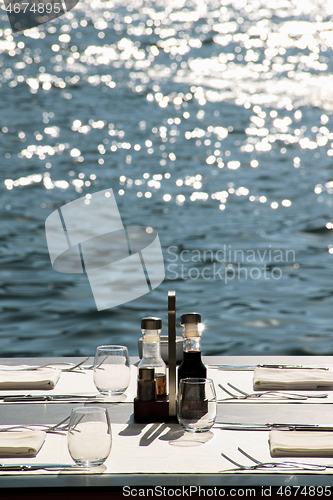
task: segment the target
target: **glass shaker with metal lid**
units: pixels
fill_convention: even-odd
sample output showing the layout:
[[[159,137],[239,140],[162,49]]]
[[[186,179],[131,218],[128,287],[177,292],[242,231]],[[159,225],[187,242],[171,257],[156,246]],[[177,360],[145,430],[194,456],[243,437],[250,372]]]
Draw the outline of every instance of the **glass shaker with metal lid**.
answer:
[[[147,317],[142,319],[141,324],[141,328],[143,337],[142,348],[142,359],[138,365],[138,369],[145,368],[154,368],[155,370],[156,387],[157,393],[157,398],[166,396],[166,367],[165,363],[161,357],[160,344],[160,335],[162,328],[162,319],[155,317]]]

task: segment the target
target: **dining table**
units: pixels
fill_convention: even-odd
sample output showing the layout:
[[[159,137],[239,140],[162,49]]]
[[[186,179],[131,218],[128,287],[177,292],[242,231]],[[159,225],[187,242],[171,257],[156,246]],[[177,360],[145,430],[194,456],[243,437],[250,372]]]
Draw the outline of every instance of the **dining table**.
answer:
[[[47,365],[64,366],[68,363],[77,364],[84,360],[83,366],[73,372],[62,372],[58,383],[53,390],[0,390],[0,428],[19,426],[55,425],[67,418],[74,407],[97,405],[108,409],[112,432],[112,445],[110,454],[104,465],[90,470],[33,469],[27,470],[0,470],[0,488],[19,491],[24,487],[25,491],[49,488],[60,488],[56,492],[84,488],[87,492],[102,488],[120,493],[124,488],[153,487],[187,487],[194,486],[227,488],[272,487],[331,487],[333,479],[333,455],[326,457],[271,458],[268,439],[270,428],[264,426],[269,423],[286,424],[285,430],[292,429],[292,425],[326,426],[333,431],[333,387],[324,387],[317,391],[286,391],[296,397],[245,397],[256,392],[253,386],[253,368],[259,365],[294,365],[333,368],[333,356],[203,356],[203,361],[208,369],[208,377],[213,379],[217,397],[217,413],[215,425],[208,431],[201,433],[186,433],[176,421],[135,423],[132,404],[136,393],[136,375],[139,358],[131,356],[131,383],[124,397],[88,399],[97,392],[93,382],[93,355],[88,359],[84,357],[2,358],[0,364],[10,367]],[[35,458],[0,458],[0,464],[21,464],[56,463],[75,464],[68,453],[66,432],[52,433],[48,434],[43,446]],[[255,468],[255,460],[265,463],[279,461],[313,464],[314,468],[290,467],[269,467]],[[58,395],[59,399],[29,398],[28,396]],[[77,399],[73,397],[87,393],[87,399]],[[306,394],[310,397],[297,398],[297,394]],[[247,452],[253,459],[245,457]]]

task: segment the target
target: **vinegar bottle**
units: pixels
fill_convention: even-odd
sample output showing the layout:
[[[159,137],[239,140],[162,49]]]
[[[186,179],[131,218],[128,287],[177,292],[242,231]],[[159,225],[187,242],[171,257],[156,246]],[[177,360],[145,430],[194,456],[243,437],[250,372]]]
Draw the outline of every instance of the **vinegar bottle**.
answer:
[[[141,327],[143,339],[142,346],[142,359],[138,365],[138,369],[145,368],[155,368],[155,373],[157,398],[166,396],[166,365],[161,357],[160,344],[160,335],[162,328],[162,321],[160,318],[152,317],[147,317],[142,319],[141,323]]]
[[[201,315],[197,313],[189,313],[181,315],[181,325],[184,327],[183,332],[183,360],[178,369],[178,384],[181,379],[186,378],[206,378],[207,370],[201,359],[201,342],[202,324]]]

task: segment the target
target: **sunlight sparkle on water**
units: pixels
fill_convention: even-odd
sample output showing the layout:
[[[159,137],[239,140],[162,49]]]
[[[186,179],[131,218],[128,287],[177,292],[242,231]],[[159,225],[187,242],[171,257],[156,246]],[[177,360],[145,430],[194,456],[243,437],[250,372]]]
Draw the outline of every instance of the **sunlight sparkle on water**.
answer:
[[[333,133],[330,129],[330,115],[333,110],[331,95],[330,51],[333,47],[331,5],[313,1],[309,11],[305,4],[281,3],[277,12],[266,0],[259,0],[260,8],[254,7],[254,3],[239,4],[234,0],[223,6],[212,1],[207,4],[195,3],[185,9],[179,2],[153,4],[148,7],[140,2],[102,2],[95,0],[88,6],[81,1],[74,12],[67,13],[62,21],[28,30],[14,39],[9,29],[1,29],[0,52],[11,57],[1,69],[1,85],[26,86],[33,97],[58,92],[60,100],[75,100],[75,86],[89,86],[93,92],[115,93],[126,84],[129,93],[143,95],[149,113],[159,113],[153,125],[145,118],[138,122],[135,134],[129,133],[127,125],[99,115],[86,119],[78,113],[71,120],[71,129],[50,123],[51,115],[43,114],[44,127],[34,136],[39,145],[31,144],[27,126],[16,132],[20,140],[27,143],[17,156],[19,160],[30,162],[37,156],[42,162],[50,156],[68,158],[74,170],[80,164],[89,179],[91,161],[90,144],[97,155],[94,165],[99,169],[126,168],[126,175],[118,175],[122,195],[132,190],[136,199],[153,200],[159,190],[165,202],[181,205],[187,198],[205,203],[215,199],[226,208],[226,197],[219,200],[217,193],[224,192],[234,197],[247,197],[249,203],[258,200],[274,208],[292,206],[287,193],[276,200],[270,199],[264,188],[253,194],[252,185],[256,178],[256,169],[264,172],[271,154],[287,155],[289,146],[297,150],[333,156]],[[218,106],[226,102],[233,103],[247,111],[242,137],[237,139],[227,117],[221,115]],[[89,181],[78,178],[65,180],[43,177],[46,190],[56,187],[82,192],[98,179],[91,173]],[[303,124],[305,106],[311,106],[322,110],[318,121],[309,126]],[[192,149],[192,156],[188,161],[188,171],[180,173],[184,163],[183,155],[177,152],[185,139]],[[48,35],[52,57],[46,56],[46,46],[36,47],[31,42]],[[171,168],[178,172],[172,189],[186,188],[186,195],[171,192],[169,182]],[[202,170],[200,180],[191,171],[191,163],[199,158]],[[333,188],[326,183],[324,188],[314,187],[314,194],[330,195]],[[150,169],[143,176],[130,169],[146,162]],[[226,175],[232,175],[239,187],[226,189]],[[84,34],[93,29],[98,36],[83,45]],[[301,160],[297,155],[291,165],[302,173]],[[210,40],[214,48],[211,55],[204,50],[206,39]],[[250,164],[252,177],[238,181]],[[221,185],[216,190],[211,181],[212,176]],[[110,28],[117,35],[111,39],[107,35]],[[6,182],[6,187],[12,189],[18,185]],[[279,22],[272,22],[272,15],[278,15]],[[129,76],[127,80],[119,77],[120,72]],[[154,43],[146,43],[149,37],[154,37]],[[45,169],[51,168],[51,163],[45,163]],[[148,191],[143,188],[147,180]]]

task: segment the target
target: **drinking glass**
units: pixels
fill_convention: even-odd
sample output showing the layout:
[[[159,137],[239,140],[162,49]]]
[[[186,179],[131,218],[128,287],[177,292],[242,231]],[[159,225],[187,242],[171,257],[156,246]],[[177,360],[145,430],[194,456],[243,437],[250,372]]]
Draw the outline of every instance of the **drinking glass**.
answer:
[[[186,431],[193,432],[201,432],[208,431],[214,424],[216,416],[216,393],[212,379],[202,378],[186,378],[180,380],[177,404],[177,417],[179,422]]]
[[[96,386],[100,393],[109,396],[117,396],[123,394],[129,385],[130,379],[130,367],[127,347],[123,346],[110,345],[108,346],[101,346],[97,347],[96,354],[94,360],[94,367],[93,378]]]
[[[72,410],[69,424],[68,439],[68,449],[71,456],[77,465],[88,467],[97,466],[103,464],[110,452],[112,443],[111,428],[108,413],[106,409],[101,407],[78,407]]]

